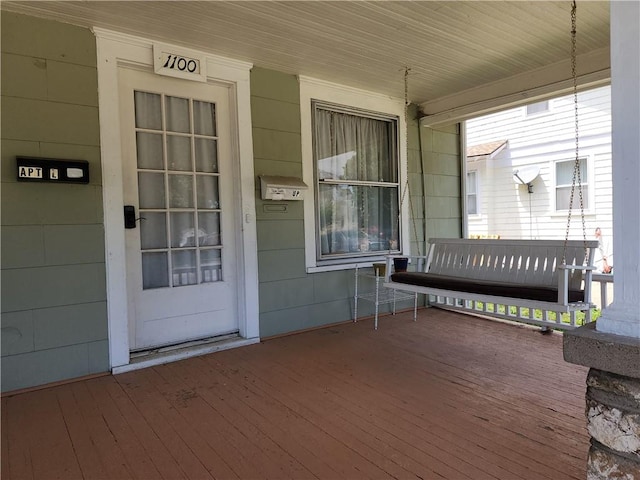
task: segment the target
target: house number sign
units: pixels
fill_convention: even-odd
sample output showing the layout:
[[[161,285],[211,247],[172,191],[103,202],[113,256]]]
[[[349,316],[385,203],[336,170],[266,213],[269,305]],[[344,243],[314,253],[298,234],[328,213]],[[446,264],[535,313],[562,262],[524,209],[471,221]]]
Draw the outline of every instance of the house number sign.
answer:
[[[199,55],[198,53],[166,45],[158,44],[154,44],[153,48],[154,56],[154,70],[157,74],[198,81],[206,82],[206,71],[205,73],[206,61],[204,55]]]

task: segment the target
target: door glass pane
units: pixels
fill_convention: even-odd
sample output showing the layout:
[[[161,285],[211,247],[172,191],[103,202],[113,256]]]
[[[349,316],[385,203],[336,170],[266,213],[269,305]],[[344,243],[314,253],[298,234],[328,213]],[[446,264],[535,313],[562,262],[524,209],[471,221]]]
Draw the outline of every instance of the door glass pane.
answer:
[[[166,96],[165,98],[166,118],[166,131],[185,133],[190,133],[189,108],[189,103],[188,99],[184,98]]]
[[[197,205],[199,209],[219,209],[218,177],[212,176],[198,175],[196,180],[197,184]]]
[[[220,245],[220,214],[216,212],[214,213],[198,213],[199,235],[199,246],[213,246]]]
[[[139,225],[142,259],[143,289],[189,285],[222,280],[221,261],[221,212],[211,210],[219,210],[219,186],[216,129],[216,115],[214,103],[136,91],[136,138],[140,221]],[[159,130],[153,134],[147,130]]]
[[[217,249],[200,250],[201,268],[201,273],[202,283],[206,283],[220,281],[222,280],[221,267],[221,251]]]
[[[172,252],[172,274],[173,286],[192,285],[198,283],[197,275],[196,256],[195,250],[188,250],[184,251],[176,251]]]
[[[196,134],[203,135],[214,136],[216,135],[215,126],[215,105],[209,102],[195,101],[193,102],[194,112],[194,130]]]
[[[136,127],[145,129],[162,130],[161,96],[157,94],[135,91],[134,93],[135,107],[135,119]]]
[[[166,213],[148,212],[141,212],[140,229],[141,247],[143,250],[165,248],[167,247],[166,216]]]
[[[190,175],[169,175],[169,188],[170,208],[193,208],[193,177]]]
[[[148,289],[165,287],[169,287],[168,264],[167,252],[152,252],[150,253],[142,253],[143,288]]]
[[[192,171],[191,152],[191,143],[189,137],[181,136],[167,135],[167,164],[169,170],[180,171]]]
[[[164,178],[164,174],[158,173],[138,172],[139,208],[144,209],[161,209],[166,208]]]
[[[163,156],[162,135],[141,132],[137,132],[136,136],[137,160],[138,168],[143,169],[163,170]]]
[[[218,173],[217,146],[217,140],[201,138],[195,138],[195,149],[196,171],[207,173]]]
[[[182,213],[171,213],[171,248],[192,247],[196,245],[194,216],[193,213],[184,212]]]

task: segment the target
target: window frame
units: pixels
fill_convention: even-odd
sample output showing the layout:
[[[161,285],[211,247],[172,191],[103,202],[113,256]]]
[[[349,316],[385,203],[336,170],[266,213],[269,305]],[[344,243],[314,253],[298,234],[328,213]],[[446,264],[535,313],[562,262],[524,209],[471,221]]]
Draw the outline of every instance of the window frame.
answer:
[[[300,88],[301,135],[303,179],[307,185],[312,186],[313,195],[309,195],[304,199],[305,265],[307,273],[351,269],[357,265],[364,266],[383,259],[387,252],[362,256],[346,256],[339,258],[319,259],[317,204],[317,193],[318,187],[314,151],[314,113],[313,100],[323,105],[332,105],[342,111],[358,113],[375,118],[395,118],[397,122],[396,137],[398,194],[400,197],[398,203],[400,216],[399,227],[400,244],[398,249],[401,254],[409,254],[409,203],[401,201],[407,178],[406,155],[406,124],[404,114],[404,100],[402,99],[302,76],[299,76]]]
[[[584,213],[589,213],[591,212],[594,199],[593,194],[594,186],[592,180],[592,173],[593,167],[590,155],[580,155],[579,159],[585,161],[586,169],[586,175],[581,176],[581,185],[587,187],[586,204],[584,208]],[[552,215],[567,215],[570,209],[558,209],[557,200],[557,189],[560,187],[571,187],[572,183],[558,185],[557,170],[558,163],[575,163],[575,158],[561,158],[552,162],[553,181],[552,200],[551,205],[553,206]],[[572,214],[580,211],[579,196],[576,194],[572,211]]]
[[[524,105],[523,110],[524,118],[535,118],[535,117],[547,115],[552,113],[552,99],[548,99],[546,100],[542,100]],[[546,103],[546,109],[538,111],[533,112],[529,112],[529,107],[533,105],[538,105]]]
[[[398,122],[398,117],[394,115],[386,115],[375,112],[371,112],[313,99],[312,104],[312,118],[314,150],[314,189],[316,204],[315,226],[316,230],[316,259],[318,263],[332,263],[346,259],[350,260],[364,258],[379,257],[381,252],[353,252],[338,254],[322,254],[321,247],[321,236],[320,201],[319,203],[321,185],[348,185],[356,187],[364,187],[371,186],[375,187],[394,188],[396,192],[397,205],[400,205],[400,184],[398,180]],[[322,179],[318,177],[317,138],[317,131],[315,123],[317,110],[341,113],[362,118],[383,121],[390,125],[389,148],[391,167],[395,169],[396,182],[389,181],[385,182],[370,180],[356,180]],[[396,254],[400,252],[399,245],[402,241],[400,227],[398,232],[399,240],[398,248],[387,252]],[[398,221],[402,223],[402,217]]]
[[[466,204],[467,216],[477,217],[481,215],[480,203],[479,186],[480,185],[479,178],[479,173],[477,169],[466,170],[465,198]],[[470,195],[474,195],[476,200],[476,211],[473,213],[470,212],[468,208],[468,199]],[[472,194],[469,191],[469,177],[470,173],[474,175],[475,192]]]

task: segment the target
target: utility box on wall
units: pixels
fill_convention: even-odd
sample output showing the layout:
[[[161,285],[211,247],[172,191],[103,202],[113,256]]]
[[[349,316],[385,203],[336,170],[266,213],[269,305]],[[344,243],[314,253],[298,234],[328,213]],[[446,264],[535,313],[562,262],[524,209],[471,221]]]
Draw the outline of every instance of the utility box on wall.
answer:
[[[264,175],[260,176],[261,188],[261,198],[264,200],[303,200],[304,196],[304,192],[309,187],[300,179],[295,177],[273,176],[268,176]]]

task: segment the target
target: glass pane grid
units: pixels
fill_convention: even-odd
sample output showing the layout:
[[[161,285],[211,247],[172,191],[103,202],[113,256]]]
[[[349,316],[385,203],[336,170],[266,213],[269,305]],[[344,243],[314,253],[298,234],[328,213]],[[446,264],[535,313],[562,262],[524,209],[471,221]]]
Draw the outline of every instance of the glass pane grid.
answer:
[[[136,104],[136,135],[138,156],[143,158],[138,160],[138,176],[146,181],[139,183],[140,199],[145,199],[145,208],[140,204],[140,217],[147,215],[152,222],[141,228],[141,249],[143,257],[143,288],[177,287],[218,281],[222,281],[220,215],[218,189],[217,140],[215,104],[184,98],[153,94],[147,95],[143,93],[135,96],[136,102],[152,102],[150,106]],[[161,121],[146,118],[145,114],[161,116]],[[158,182],[149,174],[162,175],[162,180]],[[158,137],[148,138],[147,133],[154,133]]]

